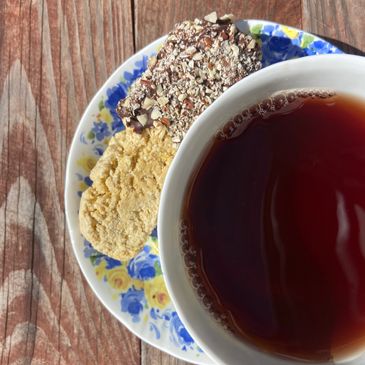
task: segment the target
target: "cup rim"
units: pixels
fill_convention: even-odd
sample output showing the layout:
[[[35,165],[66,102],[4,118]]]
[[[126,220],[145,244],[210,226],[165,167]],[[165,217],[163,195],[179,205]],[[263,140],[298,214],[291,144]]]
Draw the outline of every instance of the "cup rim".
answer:
[[[308,72],[312,69],[322,70],[326,69],[329,72],[356,64],[363,67],[365,76],[365,57],[354,55],[342,55],[321,55],[304,57],[299,59],[285,61],[268,67],[250,75],[240,81],[231,87],[206,109],[197,119],[187,133],[178,150],[168,170],[161,194],[158,217],[159,246],[161,261],[161,265],[164,275],[167,289],[178,314],[189,332],[197,343],[207,354],[211,358],[218,363],[227,363],[228,356],[223,353],[219,353],[219,349],[215,349],[211,342],[204,339],[199,335],[195,325],[192,321],[192,317],[181,305],[182,293],[174,282],[174,264],[171,260],[171,247],[178,247],[180,243],[172,244],[167,237],[171,229],[177,230],[177,227],[167,227],[165,223],[169,209],[167,207],[171,205],[174,197],[173,189],[173,185],[174,176],[188,157],[193,137],[200,129],[205,122],[213,116],[225,101],[233,98],[237,91],[248,93],[251,85],[259,83],[265,84],[265,80],[269,80],[271,75],[276,75],[284,73],[290,69],[291,73],[287,75],[288,80],[292,77],[294,70],[304,70]],[[304,364],[309,362],[293,359],[279,358],[274,355],[266,353],[259,349],[240,339],[255,356],[268,363],[274,359],[280,364]],[[206,138],[202,143],[201,153],[210,140]],[[194,170],[195,164],[189,168],[190,170],[189,177]],[[178,203],[179,212],[181,209],[183,200]],[[179,259],[183,261],[181,250],[179,254]],[[229,121],[229,115],[223,124]],[[186,190],[186,184],[182,189]],[[328,363],[320,363],[325,365]]]

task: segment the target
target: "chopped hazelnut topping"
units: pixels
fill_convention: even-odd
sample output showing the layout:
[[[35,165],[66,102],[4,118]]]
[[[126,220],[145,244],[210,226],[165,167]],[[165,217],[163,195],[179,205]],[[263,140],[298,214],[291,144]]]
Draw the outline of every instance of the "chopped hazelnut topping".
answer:
[[[172,32],[171,31],[156,57],[151,57],[148,64],[148,68],[141,77],[132,86],[127,98],[119,102],[117,109],[118,114],[122,117],[124,124],[133,128],[138,134],[145,128],[152,127],[159,123],[164,124],[177,147],[196,118],[216,99],[226,90],[235,83],[251,73],[261,69],[261,51],[258,43],[252,36],[241,33],[232,22],[233,17],[231,14],[218,18],[215,11],[205,17],[204,20],[185,21],[176,25]]]

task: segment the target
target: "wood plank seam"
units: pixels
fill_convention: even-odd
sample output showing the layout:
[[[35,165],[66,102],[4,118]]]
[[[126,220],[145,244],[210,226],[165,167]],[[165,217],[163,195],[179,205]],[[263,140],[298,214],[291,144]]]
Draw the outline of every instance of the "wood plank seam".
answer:
[[[7,286],[6,301],[5,319],[4,330],[4,340],[7,334],[8,328],[8,317],[9,291],[11,287]],[[3,261],[2,283],[4,282],[5,276],[5,270],[4,270],[6,259],[6,253],[7,231],[4,225],[4,246]],[[10,113],[8,113],[7,124],[7,147],[10,143]],[[7,85],[7,107],[10,111],[10,82]],[[6,224],[7,220],[7,200],[5,197],[4,206],[4,224]],[[1,364],[3,364],[4,356],[5,346],[2,346],[1,357]],[[7,151],[7,167],[10,163],[10,152],[8,146]],[[8,190],[8,180],[6,179],[5,183],[6,193]],[[8,58],[8,62],[10,65],[10,48],[9,46]],[[5,3],[4,6],[5,9]]]
[[[29,320],[26,335],[26,357],[28,357],[28,343],[30,347],[30,353],[29,358],[34,358],[35,342],[37,329],[36,322],[37,324],[38,304],[36,300],[36,308],[33,309],[33,299],[35,287],[34,284],[35,241],[36,211],[38,196],[38,184],[36,183],[34,187],[33,225],[32,229],[31,256],[30,268],[31,274],[29,312]],[[38,125],[37,121],[39,116],[38,108],[35,109],[34,128],[35,156],[35,176],[37,182],[38,172],[38,150],[37,141]],[[43,45],[44,37],[43,39],[44,23],[44,0],[42,0],[41,11],[41,18],[40,51],[40,69],[43,70]],[[40,105],[40,103],[42,96],[43,79],[40,74],[40,83],[39,87],[40,91],[36,101],[36,105]],[[33,310],[34,310],[34,332],[32,324]],[[32,335],[30,339],[29,339],[31,331]]]

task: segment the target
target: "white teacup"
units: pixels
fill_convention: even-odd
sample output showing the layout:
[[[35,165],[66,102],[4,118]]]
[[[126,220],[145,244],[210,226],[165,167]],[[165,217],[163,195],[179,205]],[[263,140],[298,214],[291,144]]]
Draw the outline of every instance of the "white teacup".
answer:
[[[297,360],[288,360],[263,352],[229,333],[220,326],[206,310],[197,298],[186,271],[180,245],[180,220],[185,191],[190,177],[206,146],[216,133],[229,119],[248,107],[254,105],[278,91],[301,88],[325,88],[354,95],[365,99],[365,58],[351,55],[326,55],[303,58],[284,62],[271,66],[251,75],[234,85],[212,104],[198,119],[190,129],[180,147],[167,174],[161,198],[158,221],[158,228],[162,266],[168,290],[176,307],[178,314],[195,340],[208,355],[217,363],[233,365],[296,365],[305,363]],[[348,358],[333,362],[351,365],[365,365],[365,348],[363,353],[354,354]],[[320,363],[326,365],[331,363]]]

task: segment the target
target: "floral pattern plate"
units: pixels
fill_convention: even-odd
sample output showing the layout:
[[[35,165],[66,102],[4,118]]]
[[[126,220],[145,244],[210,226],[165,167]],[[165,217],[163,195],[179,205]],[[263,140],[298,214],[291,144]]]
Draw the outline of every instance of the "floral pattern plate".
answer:
[[[153,231],[143,250],[133,260],[121,262],[108,257],[98,252],[81,236],[78,223],[78,211],[81,193],[93,183],[89,178],[89,172],[105,149],[112,135],[124,129],[123,123],[115,112],[117,102],[126,96],[129,88],[146,68],[148,57],[156,53],[165,36],[148,45],[120,66],[106,82],[91,101],[84,114],[76,131],[71,147],[67,166],[65,200],[67,221],[73,248],[79,264],[90,285],[99,299],[117,319],[143,340],[172,355],[187,361],[198,364],[211,364],[212,362],[200,349],[189,334],[180,320],[170,299],[166,289],[159,259],[157,233]],[[343,53],[327,41],[302,31],[267,21],[249,20],[244,27],[261,42],[263,54],[263,67],[289,59],[320,54]]]

